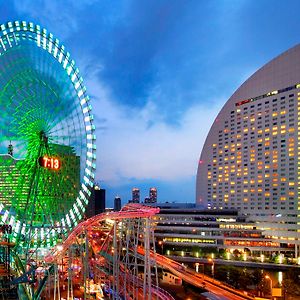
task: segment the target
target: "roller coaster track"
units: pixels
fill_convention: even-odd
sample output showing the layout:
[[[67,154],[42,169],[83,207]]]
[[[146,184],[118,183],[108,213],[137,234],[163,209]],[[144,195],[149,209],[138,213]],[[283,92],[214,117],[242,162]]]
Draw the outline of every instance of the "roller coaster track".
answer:
[[[51,264],[59,263],[63,258],[68,256],[70,249],[84,237],[89,246],[86,246],[85,258],[87,259],[88,255],[88,248],[92,249],[93,257],[91,262],[90,256],[83,269],[85,270],[94,268],[106,275],[113,287],[113,298],[118,299],[119,295],[129,299],[148,299],[175,300],[169,293],[158,287],[157,270],[155,270],[156,274],[156,283],[151,279],[153,262],[150,258],[150,243],[151,233],[154,240],[153,230],[151,231],[149,220],[153,216],[159,212],[159,208],[154,208],[136,204],[128,204],[119,212],[112,212],[99,214],[78,224],[62,244],[54,248],[52,252],[45,257],[46,263]],[[146,254],[142,257],[138,258],[137,251],[138,245],[143,245]],[[142,267],[144,278],[138,277]],[[106,222],[112,226],[106,228]],[[122,286],[126,286],[123,290]],[[98,238],[93,237],[97,235]]]

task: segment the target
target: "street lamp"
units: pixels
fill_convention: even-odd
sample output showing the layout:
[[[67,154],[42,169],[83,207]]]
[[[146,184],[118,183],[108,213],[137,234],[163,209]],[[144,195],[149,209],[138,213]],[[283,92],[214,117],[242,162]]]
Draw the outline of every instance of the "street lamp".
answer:
[[[163,256],[163,241],[161,240],[157,243],[160,245],[161,249],[161,253]]]
[[[213,279],[214,279],[214,259],[213,258],[209,258],[208,261],[212,263],[212,269],[211,267]]]
[[[201,263],[201,264],[197,262],[195,265],[196,269],[196,272],[199,273],[199,266],[203,267],[202,268],[202,279],[204,282],[204,264]]]
[[[270,280],[270,284],[271,294],[271,300],[272,298],[272,289],[273,283],[271,278],[269,277],[271,276],[266,275],[265,278]]]

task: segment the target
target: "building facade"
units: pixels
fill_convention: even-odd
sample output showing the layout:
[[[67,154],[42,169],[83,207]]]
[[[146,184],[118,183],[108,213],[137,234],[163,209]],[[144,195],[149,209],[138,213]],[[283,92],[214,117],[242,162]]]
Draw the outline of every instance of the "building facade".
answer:
[[[149,189],[149,199],[150,203],[157,203],[157,189],[154,187],[153,187]]]
[[[95,184],[92,190],[92,192],[87,209],[86,214],[87,217],[89,218],[98,214],[105,212],[106,206],[106,191],[105,189],[101,189],[98,184]]]
[[[116,196],[114,200],[114,211],[120,211],[121,209],[121,198],[118,196]]]
[[[132,201],[129,202],[133,203],[140,203],[140,190],[137,188],[133,188],[132,191]]]
[[[237,259],[245,261],[261,262],[294,263],[300,263],[300,261],[294,257],[294,249],[293,245],[269,236],[265,235],[264,230],[258,227],[256,222],[251,221],[244,215],[233,209],[229,210],[219,209],[212,210],[200,208],[197,206],[183,203],[169,204],[165,203],[156,205],[160,208],[160,212],[154,217],[156,248],[158,252],[170,256],[185,258],[185,257],[204,258],[211,257],[227,259]]]
[[[299,144],[300,140],[300,44],[277,57],[253,74],[228,100],[216,118],[211,128],[204,145],[199,162],[196,187],[196,203],[211,210],[236,209],[250,221],[255,223],[257,228],[262,230],[264,236],[294,249],[296,258],[299,256],[300,214],[300,149]]]
[[[74,149],[68,146],[55,144],[49,144],[50,151],[61,159],[61,168],[56,171],[50,170],[46,168],[39,168],[38,187],[38,191],[35,195],[40,203],[47,204],[48,211],[40,205],[36,206],[35,216],[36,220],[43,221],[48,215],[52,214],[63,217],[65,211],[67,211],[71,208],[80,188],[80,157],[75,155]],[[0,154],[0,207],[13,211],[18,216],[22,218],[27,213],[28,207],[28,197],[34,197],[30,192],[33,175],[35,171],[33,160],[31,158],[17,159],[11,155],[13,151],[12,147],[8,147],[8,154]],[[84,212],[84,207],[81,208]]]

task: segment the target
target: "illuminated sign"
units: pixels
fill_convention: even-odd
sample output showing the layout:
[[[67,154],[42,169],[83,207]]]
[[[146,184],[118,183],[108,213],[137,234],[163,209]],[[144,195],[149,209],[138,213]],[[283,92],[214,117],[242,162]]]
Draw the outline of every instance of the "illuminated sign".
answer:
[[[59,170],[61,166],[61,162],[59,158],[55,157],[43,156],[39,158],[39,165],[42,167],[53,170]]]
[[[227,218],[229,219],[225,218],[217,218],[217,222],[236,222],[236,219],[232,218]]]
[[[236,106],[240,106],[244,104],[248,103],[252,101],[252,99],[246,99],[248,100],[243,100],[235,104]]]

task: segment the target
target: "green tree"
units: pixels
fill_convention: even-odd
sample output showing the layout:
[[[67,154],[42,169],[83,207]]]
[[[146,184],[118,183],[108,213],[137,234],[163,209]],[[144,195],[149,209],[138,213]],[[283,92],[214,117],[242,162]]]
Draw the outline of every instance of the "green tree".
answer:
[[[258,269],[255,269],[250,276],[251,285],[252,284],[256,286],[256,287],[260,285],[263,280],[264,276],[262,270]]]
[[[300,270],[296,269],[291,269],[285,274],[282,284],[283,292],[284,296],[284,300],[287,295],[295,296],[299,296],[300,294]]]
[[[239,284],[239,288],[244,290],[247,289],[248,286],[252,285],[251,277],[251,273],[247,269],[243,269],[240,273]]]

